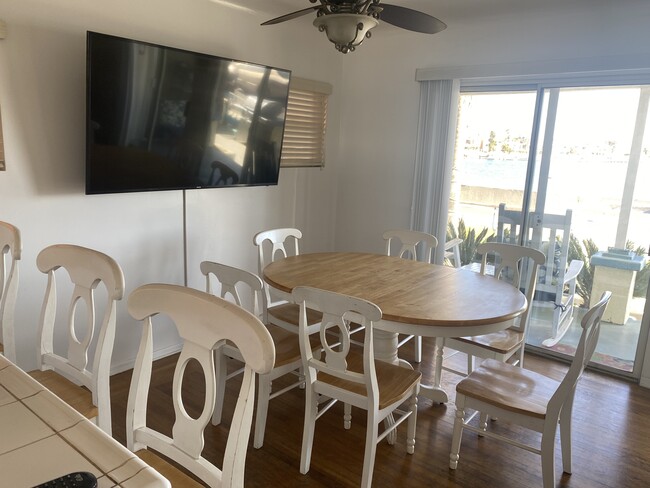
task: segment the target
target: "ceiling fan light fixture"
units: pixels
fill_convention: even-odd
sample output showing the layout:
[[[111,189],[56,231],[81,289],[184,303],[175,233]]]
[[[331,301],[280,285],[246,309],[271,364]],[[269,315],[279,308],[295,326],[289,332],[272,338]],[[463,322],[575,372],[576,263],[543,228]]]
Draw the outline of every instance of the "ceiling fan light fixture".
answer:
[[[325,32],[328,38],[335,46],[338,51],[342,53],[347,53],[355,50],[356,46],[360,45],[366,37],[372,36],[370,30],[378,25],[378,20],[369,15],[361,14],[350,14],[341,13],[333,15],[323,15],[319,16],[314,20],[313,25],[317,27],[320,32]]]

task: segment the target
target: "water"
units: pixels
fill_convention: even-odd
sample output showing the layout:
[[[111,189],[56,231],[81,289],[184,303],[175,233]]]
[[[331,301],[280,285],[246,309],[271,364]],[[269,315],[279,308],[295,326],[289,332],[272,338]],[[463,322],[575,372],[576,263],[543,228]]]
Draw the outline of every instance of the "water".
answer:
[[[553,159],[548,181],[546,207],[546,213],[564,214],[568,208],[573,210],[572,231],[579,239],[592,239],[602,248],[614,246],[628,166],[627,159],[606,160],[602,157],[590,159],[567,157]],[[462,185],[523,191],[527,168],[527,159],[493,159],[474,157],[457,162],[457,180]],[[650,158],[644,155],[640,162],[636,179],[636,185],[627,236],[637,246],[649,247],[650,239],[650,187],[646,184],[650,179]],[[493,216],[481,225],[495,227],[494,212],[476,208],[474,212]],[[482,206],[494,209],[502,202],[484,202]],[[486,218],[477,216],[465,218],[466,223]],[[463,213],[472,211],[465,208]]]

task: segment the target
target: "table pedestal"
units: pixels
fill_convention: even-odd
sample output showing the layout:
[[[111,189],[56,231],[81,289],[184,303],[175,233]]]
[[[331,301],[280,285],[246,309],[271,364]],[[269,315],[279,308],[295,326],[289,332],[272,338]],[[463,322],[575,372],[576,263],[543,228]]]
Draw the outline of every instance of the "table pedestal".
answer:
[[[374,329],[373,333],[374,343],[374,351],[375,359],[380,360],[399,365],[406,368],[413,369],[412,365],[407,361],[399,358],[397,352],[398,334],[396,333],[378,329]],[[421,384],[420,391],[420,395],[431,400],[435,403],[448,403],[448,395],[440,386],[440,378],[435,378],[433,385],[429,385]],[[436,360],[442,360],[442,347],[438,347],[438,341],[436,341]]]

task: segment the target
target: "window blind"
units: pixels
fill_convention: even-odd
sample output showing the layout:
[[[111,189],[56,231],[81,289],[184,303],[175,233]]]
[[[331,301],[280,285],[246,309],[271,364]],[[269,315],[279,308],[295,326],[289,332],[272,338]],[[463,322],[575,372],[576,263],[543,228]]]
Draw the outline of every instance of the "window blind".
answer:
[[[323,167],[325,160],[325,140],[328,96],[333,91],[330,84],[292,77],[290,86],[282,150],[281,167]]]

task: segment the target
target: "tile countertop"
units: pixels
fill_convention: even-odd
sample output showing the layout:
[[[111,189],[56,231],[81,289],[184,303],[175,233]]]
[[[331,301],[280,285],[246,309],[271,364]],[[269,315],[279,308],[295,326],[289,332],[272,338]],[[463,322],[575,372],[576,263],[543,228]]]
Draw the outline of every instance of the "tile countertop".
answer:
[[[86,471],[93,473],[98,478],[98,488],[121,487],[125,488],[138,487],[171,487],[170,483],[156,471],[138,458],[134,454],[105,433],[0,354],[0,485],[18,488],[28,488],[71,472]]]

